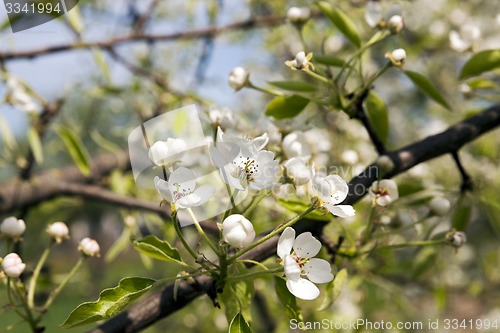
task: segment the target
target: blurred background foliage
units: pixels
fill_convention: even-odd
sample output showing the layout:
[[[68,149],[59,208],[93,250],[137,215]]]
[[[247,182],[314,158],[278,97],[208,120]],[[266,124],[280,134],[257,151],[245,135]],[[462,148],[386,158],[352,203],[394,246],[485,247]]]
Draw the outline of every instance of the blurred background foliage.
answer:
[[[266,129],[263,113],[270,97],[250,89],[235,93],[227,86],[227,75],[234,66],[241,65],[250,71],[253,84],[263,86],[269,81],[296,79],[315,83],[303,73],[289,71],[284,62],[303,49],[299,35],[291,24],[277,26],[233,31],[210,38],[149,43],[135,42],[116,47],[116,51],[126,60],[155,74],[177,93],[168,90],[147,78],[130,72],[105,51],[78,50],[31,59],[3,62],[3,71],[21,78],[45,99],[65,98],[64,106],[48,129],[43,142],[43,162],[36,165],[35,171],[59,167],[73,163],[55,130],[56,124],[72,130],[81,141],[84,155],[95,156],[103,152],[127,149],[127,134],[143,121],[159,113],[196,102],[199,111],[207,113],[214,108],[229,107],[240,120],[240,131],[253,137]],[[331,319],[337,322],[359,319],[394,321],[426,321],[431,318],[500,319],[500,208],[498,191],[500,183],[499,154],[500,133],[495,131],[473,142],[460,151],[462,160],[475,185],[473,192],[461,194],[460,177],[450,156],[444,156],[414,168],[397,177],[401,198],[396,204],[379,212],[381,237],[390,243],[395,238],[411,240],[419,236],[455,228],[466,231],[468,243],[457,251],[451,247],[419,248],[379,251],[373,256],[358,258],[337,257],[336,267],[347,269],[348,275],[338,299],[323,311],[317,311],[324,300],[300,303],[306,321]],[[443,130],[449,125],[472,115],[498,99],[499,83],[498,71],[472,79],[458,81],[459,70],[472,53],[455,51],[450,47],[449,32],[467,24],[475,24],[482,31],[474,50],[500,48],[500,2],[487,0],[416,0],[400,2],[406,27],[402,33],[370,49],[364,56],[365,71],[373,73],[385,63],[384,53],[402,47],[409,54],[404,68],[422,72],[436,85],[452,106],[450,111],[424,97],[400,71],[390,70],[375,83],[375,90],[388,107],[390,128],[387,146],[392,150]],[[100,242],[104,254],[100,259],[88,261],[43,319],[48,332],[63,332],[56,327],[82,301],[96,299],[102,289],[113,286],[124,276],[146,276],[156,278],[176,275],[180,267],[143,258],[129,246],[128,238],[155,234],[175,243],[173,227],[156,214],[111,206],[105,203],[70,197],[60,197],[29,208],[24,218],[28,225],[21,251],[30,271],[48,240],[44,230],[48,223],[60,220],[70,225],[72,238],[54,250],[43,276],[46,285],[57,282],[78,258],[76,243],[87,234]],[[13,35],[7,26],[0,36],[1,50],[30,49],[30,41],[38,39],[37,46],[52,45],[51,35],[63,35],[59,42],[75,40],[102,40],[131,33],[137,16],[147,11],[149,1],[80,1],[81,29],[75,33],[79,18],[69,17],[50,23],[48,34],[29,32]],[[284,15],[291,5],[305,5],[317,9],[311,1],[284,1],[170,0],[160,1],[145,28],[146,33],[157,34],[189,30],[240,21],[256,15]],[[305,130],[320,129],[330,145],[328,153],[322,152],[322,164],[342,167],[343,177],[348,179],[377,157],[362,125],[337,111],[324,112],[312,106],[296,119],[276,122],[282,136],[294,129]],[[27,134],[36,117],[3,104],[1,108],[2,130],[0,182],[10,181],[25,163],[29,145]],[[225,332],[228,324],[223,310],[215,309],[208,297],[203,297],[145,331]],[[288,320],[273,290],[272,279],[262,279],[255,282],[255,298],[252,305],[252,324],[256,332],[289,331]],[[355,48],[320,14],[304,26],[304,39],[309,51],[348,58]],[[154,191],[137,188],[129,169],[114,171],[99,183],[117,193],[157,202],[159,198]],[[363,230],[371,202],[366,199],[356,206],[357,218],[347,222],[336,220],[327,227],[327,234],[335,240],[343,236],[347,247]],[[257,221],[256,232],[268,230],[292,214],[269,199],[257,208],[249,220]],[[364,20],[365,0],[329,1],[348,13],[365,41],[374,33]],[[428,216],[428,200],[438,192],[452,201],[452,211],[445,217]],[[3,307],[0,311],[0,332],[18,320]],[[190,241],[197,242],[197,235],[186,227]],[[25,332],[24,326],[16,326],[8,332]],[[356,151],[356,158],[346,158],[345,151]],[[206,135],[212,137],[213,126],[206,125]],[[0,300],[4,303],[5,287],[0,286]],[[47,73],[61,71],[67,72],[53,78]],[[74,332],[85,332],[85,327],[70,330]]]

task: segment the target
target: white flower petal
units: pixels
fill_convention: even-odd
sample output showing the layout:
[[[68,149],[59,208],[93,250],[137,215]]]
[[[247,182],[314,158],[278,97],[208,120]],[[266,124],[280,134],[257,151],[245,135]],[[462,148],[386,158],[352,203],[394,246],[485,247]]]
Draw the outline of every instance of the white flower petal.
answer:
[[[325,206],[333,215],[345,218],[346,217],[350,217],[355,215],[355,211],[352,206],[348,205],[337,205],[325,204]]]
[[[154,179],[154,183],[155,187],[163,199],[168,201],[173,204],[173,201],[171,193],[169,189],[169,183],[155,175]]]
[[[265,133],[260,136],[253,139],[252,142],[252,143],[256,149],[258,151],[262,150],[267,144],[269,142],[269,138],[267,133]]]
[[[299,279],[301,274],[301,269],[299,265],[296,261],[294,257],[293,258],[290,254],[286,254],[283,261],[284,270],[285,274],[288,279],[295,280]]]
[[[340,203],[346,199],[349,190],[346,181],[339,176],[337,175],[330,175],[326,177],[326,179],[331,187],[331,192],[330,194],[331,198],[331,202],[332,204],[336,204]]]
[[[301,258],[311,258],[317,255],[321,248],[321,243],[309,232],[305,232],[296,237],[293,247],[296,254]]]
[[[199,187],[194,191],[192,195],[196,195],[199,196],[200,200],[197,205],[200,205],[206,203],[213,195],[215,191],[215,187],[211,185],[206,184]]]
[[[305,300],[311,300],[315,299],[319,296],[320,292],[318,288],[311,282],[305,279],[301,278],[297,280],[288,279],[286,283],[288,289],[292,294],[298,298]]]
[[[317,258],[312,258],[306,263],[305,263],[303,268],[305,273],[310,281],[316,283],[326,283],[332,281],[334,277],[331,271],[331,266],[329,262],[325,260]]]
[[[192,171],[185,167],[179,167],[173,171],[169,178],[168,182],[171,187],[175,187],[180,184],[181,190],[186,190],[193,191],[196,185],[196,177]]]
[[[325,179],[327,178],[320,175],[315,174],[312,179],[312,183],[313,189],[324,201],[329,201],[330,199],[331,190],[332,190],[330,183]]]
[[[289,255],[292,249],[295,239],[295,234],[296,234],[294,229],[290,227],[287,227],[283,232],[280,237],[278,242],[277,251],[278,256],[282,259],[284,259],[286,255]]]

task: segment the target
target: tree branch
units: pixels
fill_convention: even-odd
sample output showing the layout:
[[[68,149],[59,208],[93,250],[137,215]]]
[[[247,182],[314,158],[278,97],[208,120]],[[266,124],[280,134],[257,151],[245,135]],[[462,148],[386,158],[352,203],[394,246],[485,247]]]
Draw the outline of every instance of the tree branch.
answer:
[[[92,42],[77,42],[69,44],[65,44],[24,51],[18,51],[0,52],[0,62],[7,60],[18,60],[28,58],[32,58],[44,55],[58,53],[78,49],[101,48],[108,49],[116,46],[140,41],[152,43],[153,42],[180,40],[189,40],[203,38],[214,37],[220,34],[238,30],[246,30],[257,27],[266,27],[278,25],[286,22],[286,16],[281,15],[277,16],[262,16],[222,26],[213,26],[205,28],[173,33],[156,35],[137,32],[128,35],[117,37],[102,41]]]
[[[387,154],[394,164],[394,168],[386,172],[383,176],[387,178],[393,177],[421,163],[442,155],[456,151],[469,142],[500,125],[500,104],[497,104],[477,115],[450,127],[442,133],[428,137],[420,141]],[[209,276],[195,278],[196,282],[193,286],[182,281],[177,293],[177,298],[174,298],[174,286],[170,285],[135,304],[128,310],[109,320],[100,326],[89,331],[89,333],[103,333],[136,332],[147,327],[187,305],[196,298],[206,293],[210,293],[214,282]],[[374,163],[366,168],[364,172],[351,180],[349,184],[351,192],[344,203],[353,204],[360,200],[365,194],[373,182],[378,179],[378,174],[373,172]],[[242,258],[261,261],[275,254],[278,237],[276,236],[245,254]],[[320,234],[325,224],[309,220],[302,220],[294,226],[298,233],[305,231],[309,231]]]

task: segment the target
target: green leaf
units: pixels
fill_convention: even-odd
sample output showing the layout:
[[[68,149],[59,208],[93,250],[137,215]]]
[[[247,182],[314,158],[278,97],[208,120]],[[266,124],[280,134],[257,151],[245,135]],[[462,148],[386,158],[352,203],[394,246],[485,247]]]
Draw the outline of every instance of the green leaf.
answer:
[[[274,86],[285,90],[297,92],[312,92],[318,90],[315,86],[305,82],[293,81],[272,81],[268,83]]]
[[[285,312],[290,319],[296,319],[299,321],[303,321],[300,307],[298,307],[295,296],[290,293],[286,285],[286,281],[280,277],[274,276],[275,288],[277,295],[281,302],[285,307]]]
[[[136,250],[150,257],[160,260],[168,262],[172,262],[177,263],[182,265],[186,265],[182,260],[180,254],[176,248],[171,247],[169,243],[165,241],[161,240],[154,236],[150,235],[143,239],[134,241],[133,245]]]
[[[79,6],[75,6],[75,7],[64,15],[65,18],[70,28],[79,34],[83,32],[84,25],[81,14],[79,8]]]
[[[60,327],[69,328],[86,324],[110,318],[119,313],[133,301],[150,289],[156,281],[152,279],[139,277],[129,277],[121,280],[117,287],[106,289],[102,291],[98,300],[94,302],[86,302],[81,304],[74,310]]]
[[[334,7],[325,1],[320,1],[318,5],[320,9],[332,22],[339,30],[343,34],[356,46],[359,48],[361,45],[361,41],[355,25],[351,19],[342,11],[338,8]]]
[[[458,79],[463,79],[472,76],[478,75],[484,72],[492,70],[500,67],[500,48],[495,50],[487,50],[476,53],[464,64]]]
[[[279,204],[292,212],[299,214],[305,211],[311,205],[300,201],[290,200],[278,199]],[[323,212],[318,210],[314,210],[305,217],[315,220],[328,222],[332,220],[332,216],[327,212]]]
[[[326,289],[325,293],[326,295],[322,302],[321,306],[318,309],[318,311],[322,311],[326,309],[333,304],[340,294],[344,285],[347,280],[348,274],[345,268],[338,272],[335,276],[334,280],[330,282],[326,285]]]
[[[232,320],[229,327],[229,333],[251,333],[252,331],[249,325],[246,321],[241,313],[238,313]]]
[[[90,162],[89,155],[82,142],[80,138],[70,129],[60,125],[55,128],[56,132],[61,139],[66,149],[70,155],[73,161],[79,169],[84,175],[89,175],[91,170],[90,169]]]
[[[31,127],[28,132],[28,141],[36,163],[40,164],[43,163],[43,149],[41,141],[38,132],[32,127]]]
[[[92,48],[92,53],[96,62],[96,63],[101,71],[106,81],[110,84],[112,83],[111,74],[105,58],[103,52],[98,48]]]
[[[342,67],[346,64],[344,60],[340,58],[334,56],[328,55],[316,55],[315,53],[313,60],[316,63],[336,67]]]
[[[230,321],[233,317],[239,313],[243,314],[245,318],[251,319],[251,315],[250,308],[254,294],[254,288],[253,281],[249,280],[244,280],[233,283],[227,283],[224,288],[223,292],[220,296],[220,300],[223,305],[228,321]],[[238,273],[242,274],[247,271],[243,264],[238,264]]]
[[[1,113],[0,116],[0,139],[2,139],[2,143],[6,146],[13,149],[16,144],[16,140],[9,125],[9,124],[2,115]]]
[[[281,119],[292,118],[296,116],[305,109],[309,102],[309,99],[303,97],[298,95],[293,95],[289,96],[283,96],[275,97],[268,105],[266,109],[266,116],[271,116],[277,119]]]
[[[383,101],[374,91],[370,91],[367,97],[365,102],[366,104],[367,116],[375,131],[384,144],[386,143],[388,137],[389,131],[389,120],[387,107]]]
[[[476,90],[480,90],[485,89],[483,90],[492,89],[498,89],[499,85],[495,82],[491,80],[481,78],[477,78],[475,79],[471,79],[471,80],[467,82],[467,84],[471,89]]]
[[[407,71],[403,71],[407,76],[415,85],[417,87],[426,95],[441,105],[449,110],[451,110],[450,106],[446,100],[441,94],[430,80],[421,74],[416,72],[405,70]]]

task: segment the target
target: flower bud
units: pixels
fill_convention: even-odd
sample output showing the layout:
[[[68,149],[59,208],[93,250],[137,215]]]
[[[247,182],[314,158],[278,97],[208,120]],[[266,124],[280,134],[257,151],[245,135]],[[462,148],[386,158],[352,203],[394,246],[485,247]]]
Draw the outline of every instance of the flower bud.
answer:
[[[465,232],[453,230],[446,234],[446,240],[447,240],[449,244],[456,248],[458,248],[462,246],[466,243],[467,240]]]
[[[393,15],[388,21],[388,27],[392,34],[396,34],[401,32],[404,28],[404,23],[403,18],[399,15]]]
[[[249,74],[244,68],[240,67],[236,67],[231,71],[229,75],[228,82],[231,88],[235,89],[235,91],[238,91],[243,88],[249,85]]]
[[[4,234],[4,235],[13,239],[19,239],[22,234],[23,234],[26,228],[25,222],[21,219],[18,219],[14,217],[9,217],[5,219],[4,219],[2,223],[0,225],[0,233]]]
[[[238,214],[234,214],[229,216],[223,221],[222,226],[222,232],[224,241],[230,245],[236,248],[240,248],[245,247],[251,244],[255,237],[255,232],[252,223],[242,215]]]
[[[100,247],[98,243],[94,240],[90,238],[86,237],[86,238],[82,239],[79,244],[78,249],[81,252],[85,255],[91,257],[99,257],[100,255]]]
[[[26,266],[22,261],[18,254],[14,253],[10,253],[4,257],[1,265],[3,270],[8,277],[15,278],[19,277],[23,272]]]
[[[64,222],[56,222],[49,225],[46,230],[47,232],[58,244],[62,242],[63,239],[69,239],[69,230],[67,226]]]
[[[187,149],[187,145],[185,141],[181,139],[168,138],[167,141],[158,141],[153,144],[149,149],[148,156],[152,162],[158,166],[166,165],[170,164],[178,159]]]
[[[311,10],[307,7],[291,7],[287,12],[287,17],[290,22],[294,24],[303,24],[308,21],[311,15]]]
[[[282,165],[285,167],[287,176],[293,180],[295,184],[299,186],[307,183],[310,179],[312,174],[310,169],[303,160],[297,157],[288,160]]]
[[[307,71],[311,68],[313,70],[315,69],[313,64],[309,61],[312,59],[313,55],[311,52],[306,55],[304,51],[299,51],[301,52],[298,52],[293,60],[285,61],[285,64],[289,67],[294,70],[302,70]]]
[[[429,203],[429,207],[432,213],[438,216],[445,216],[449,211],[451,207],[451,204],[449,200],[445,198],[441,197],[434,197]]]
[[[386,155],[382,155],[384,156],[380,156],[375,163],[382,173],[386,173],[390,171],[394,168],[394,164],[392,160]]]
[[[389,59],[395,67],[396,66],[401,67],[404,63],[407,57],[406,52],[404,49],[400,48],[401,49],[397,49],[389,53],[386,53],[385,57]]]

